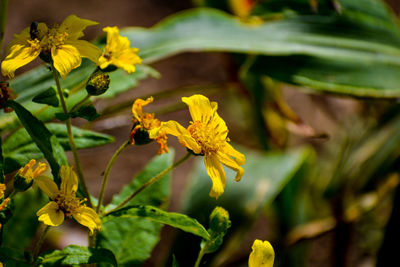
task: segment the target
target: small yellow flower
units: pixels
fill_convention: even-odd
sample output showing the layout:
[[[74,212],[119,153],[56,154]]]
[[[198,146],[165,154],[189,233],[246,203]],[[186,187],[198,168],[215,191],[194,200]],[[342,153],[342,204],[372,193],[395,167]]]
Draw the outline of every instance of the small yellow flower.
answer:
[[[59,190],[55,182],[48,177],[44,176],[40,176],[35,179],[36,183],[43,192],[48,195],[52,201],[50,202],[37,212],[38,220],[43,222],[44,224],[52,226],[59,226],[64,220],[65,216],[69,217],[71,216],[79,223],[89,228],[92,235],[94,230],[100,230],[102,226],[101,221],[97,213],[92,209],[83,204],[85,199],[82,200],[75,196],[78,188],[78,179],[71,166],[61,166],[60,171],[61,185]]]
[[[101,69],[106,69],[109,65],[113,65],[119,68],[123,69],[129,73],[132,73],[136,71],[135,64],[140,64],[142,60],[138,55],[139,49],[137,48],[131,48],[129,39],[120,35],[118,27],[106,27],[102,30],[107,33],[107,40],[105,48],[105,52],[99,57],[98,63]]]
[[[86,27],[98,24],[98,23],[90,20],[82,19],[74,15],[70,15],[58,26],[48,28],[46,24],[42,23],[25,28],[20,34],[14,36],[14,40],[9,45],[7,51],[7,56],[1,64],[1,70],[3,75],[12,78],[16,70],[32,61],[41,54],[46,58],[51,56],[54,66],[64,79],[71,70],[80,66],[82,57],[86,57],[96,63],[101,54],[101,50],[89,42],[78,39],[84,36],[83,31]]]
[[[143,112],[143,106],[145,106],[152,102],[153,102],[153,96],[145,100],[140,99],[136,99],[132,106],[132,110],[133,118],[132,120],[133,124],[133,128],[130,135],[131,136],[130,141],[132,145],[137,144],[139,145],[146,144],[154,140],[159,144],[159,149],[157,153],[158,154],[168,153],[169,151],[167,144],[167,137],[165,133],[156,134],[149,138],[149,131],[160,127],[161,121],[155,118],[154,113],[147,113]]]
[[[0,184],[0,198],[1,200],[4,196],[4,194],[6,189],[6,185],[1,183]]]
[[[41,163],[39,162],[35,170],[34,167],[35,163],[36,165],[36,160],[32,159],[31,159],[29,163],[24,166],[25,167],[20,168],[17,174],[24,178],[25,178],[26,182],[30,182],[35,178],[37,177],[45,171],[47,167],[45,163]]]
[[[255,240],[252,246],[252,251],[249,257],[248,266],[251,267],[272,267],[274,262],[275,254],[272,245],[267,241]]]
[[[156,134],[165,133],[177,136],[181,144],[197,154],[204,155],[204,160],[207,171],[211,178],[213,184],[209,196],[218,198],[224,191],[226,183],[226,176],[221,163],[237,172],[235,180],[239,181],[244,173],[243,169],[240,165],[245,165],[245,156],[236,150],[228,143],[229,139],[227,136],[228,129],[225,123],[217,113],[217,102],[210,102],[208,98],[202,95],[194,95],[190,97],[183,97],[182,101],[188,105],[192,120],[190,126],[186,129],[177,122],[173,121],[164,122],[161,127],[150,132],[150,137]]]

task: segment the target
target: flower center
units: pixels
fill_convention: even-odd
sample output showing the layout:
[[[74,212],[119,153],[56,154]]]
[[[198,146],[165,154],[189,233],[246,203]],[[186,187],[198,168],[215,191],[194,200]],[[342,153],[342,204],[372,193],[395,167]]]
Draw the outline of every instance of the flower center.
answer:
[[[85,199],[81,200],[75,196],[73,195],[67,195],[63,193],[60,192],[57,196],[54,201],[56,202],[60,210],[62,210],[66,216],[70,217],[72,214],[76,213],[79,208],[84,204],[81,204],[87,200]]]
[[[220,132],[218,128],[218,124],[212,124],[211,120],[206,123],[199,121],[191,122],[191,124],[188,128],[188,130],[191,135],[196,141],[202,149],[202,154],[208,154],[212,152],[217,152],[225,144],[226,140],[225,135],[224,137],[225,132]]]
[[[65,43],[65,42],[68,38],[68,33],[64,32],[60,32],[58,31],[58,27],[53,27],[55,28],[50,29],[47,35],[43,40],[42,45],[43,50],[48,53],[51,52],[52,47],[56,47],[57,48]]]
[[[36,51],[40,50],[41,46],[40,48],[40,41],[36,38],[32,40],[28,39],[27,41],[30,46],[30,47],[32,51]]]

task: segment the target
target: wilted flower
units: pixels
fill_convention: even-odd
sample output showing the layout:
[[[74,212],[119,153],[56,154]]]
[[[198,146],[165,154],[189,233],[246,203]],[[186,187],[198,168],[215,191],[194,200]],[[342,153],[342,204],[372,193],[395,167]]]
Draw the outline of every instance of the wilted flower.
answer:
[[[145,100],[137,99],[132,106],[132,110],[133,118],[132,120],[133,124],[130,141],[132,145],[135,144],[141,145],[146,144],[154,140],[159,144],[158,154],[168,153],[169,150],[167,144],[167,137],[165,133],[154,134],[151,138],[148,132],[161,126],[161,121],[155,118],[154,113],[149,113],[143,112],[142,108],[152,102],[153,102],[153,96]]]
[[[12,110],[11,108],[7,107],[5,107],[5,102],[9,100],[15,99],[16,97],[13,92],[8,83],[6,82],[0,82],[0,109],[4,109],[5,112],[11,112]]]

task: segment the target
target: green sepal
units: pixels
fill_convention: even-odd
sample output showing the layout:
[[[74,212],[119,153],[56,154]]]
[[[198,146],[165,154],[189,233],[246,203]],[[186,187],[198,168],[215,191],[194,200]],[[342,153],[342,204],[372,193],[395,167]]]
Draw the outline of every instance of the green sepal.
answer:
[[[42,104],[46,104],[54,107],[58,107],[59,105],[59,98],[58,100],[56,89],[55,91],[54,87],[50,87],[50,88],[40,93],[33,98],[32,101],[36,103]]]
[[[14,190],[18,191],[19,192],[23,192],[30,188],[33,184],[33,179],[32,179],[29,181],[24,177],[17,173],[14,177],[14,183],[13,181]]]

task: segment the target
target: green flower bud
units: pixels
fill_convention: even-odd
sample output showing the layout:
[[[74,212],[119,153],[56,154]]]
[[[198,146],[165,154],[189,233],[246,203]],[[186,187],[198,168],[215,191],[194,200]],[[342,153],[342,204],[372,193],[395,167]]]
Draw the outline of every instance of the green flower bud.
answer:
[[[90,95],[98,96],[104,93],[108,90],[110,82],[110,80],[109,75],[101,71],[97,71],[92,74],[87,83],[86,88],[87,93]]]
[[[205,253],[213,253],[221,246],[223,242],[223,238],[227,232],[231,225],[231,222],[229,218],[229,214],[224,208],[220,207],[216,207],[213,211],[210,216],[210,223],[208,231],[210,235],[210,240],[204,240],[201,242],[201,246],[204,250]]]

